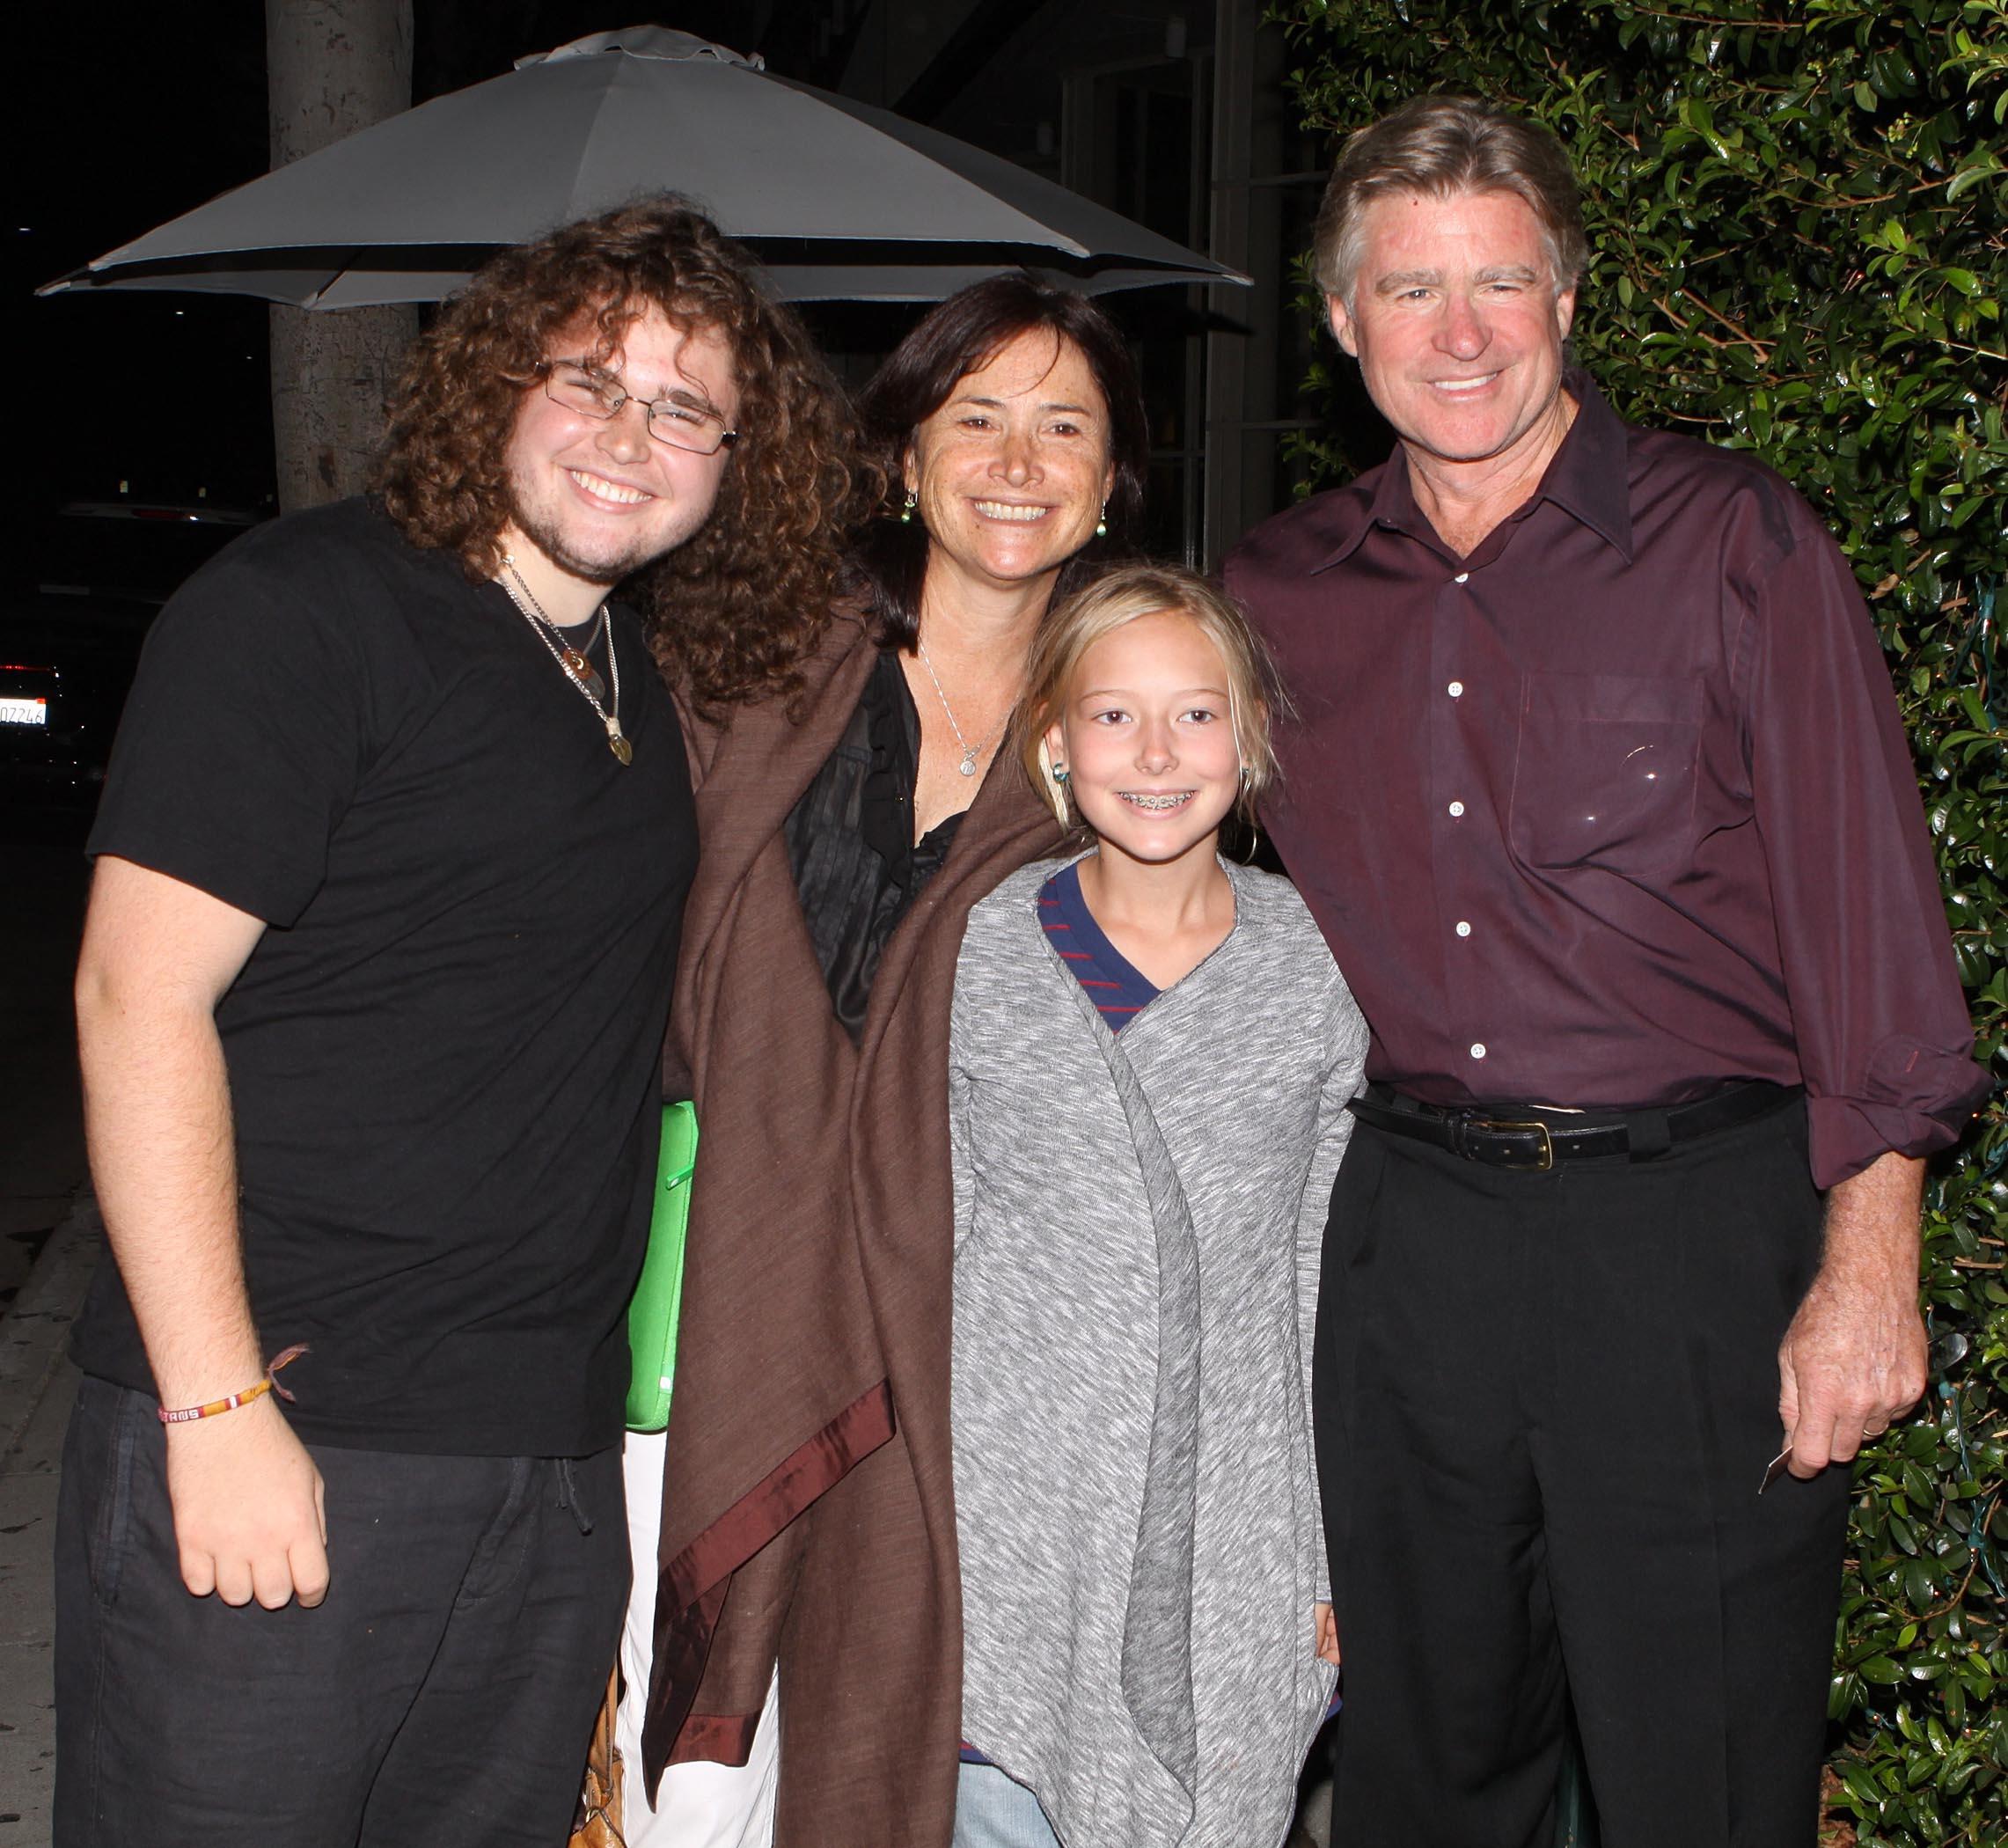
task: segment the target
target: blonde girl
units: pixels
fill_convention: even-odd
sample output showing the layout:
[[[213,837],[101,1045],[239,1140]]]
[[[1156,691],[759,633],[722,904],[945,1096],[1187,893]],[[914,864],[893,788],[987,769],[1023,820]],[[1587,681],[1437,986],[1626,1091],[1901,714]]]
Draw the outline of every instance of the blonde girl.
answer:
[[[1366,1048],[1366,1028],[1317,929],[1286,880],[1221,860],[1218,829],[1274,776],[1268,722],[1277,702],[1261,648],[1233,602],[1191,573],[1126,566],[1055,610],[1034,642],[1019,733],[1026,773],[1078,836],[1079,853],[1014,874],[972,911],[956,971],[949,1054],[956,1201],[952,1414],[965,1645],[957,1848],[1257,1848],[1284,1840],[1303,1756],[1327,1707],[1334,1664],[1307,1392],[1320,1243]]]

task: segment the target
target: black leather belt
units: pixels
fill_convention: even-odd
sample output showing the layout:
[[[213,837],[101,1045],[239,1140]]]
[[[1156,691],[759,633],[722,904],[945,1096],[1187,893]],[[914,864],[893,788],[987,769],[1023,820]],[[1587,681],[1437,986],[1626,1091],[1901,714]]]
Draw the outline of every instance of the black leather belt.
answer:
[[[1800,1090],[1750,1081],[1726,1087],[1705,1098],[1661,1110],[1578,1112],[1546,1106],[1499,1104],[1452,1109],[1423,1103],[1381,1084],[1371,1085],[1348,1106],[1359,1119],[1389,1133],[1420,1140],[1469,1161],[1516,1171],[1546,1172],[1561,1161],[1618,1156],[1644,1161],[1664,1154],[1674,1146],[1767,1115],[1799,1097]]]

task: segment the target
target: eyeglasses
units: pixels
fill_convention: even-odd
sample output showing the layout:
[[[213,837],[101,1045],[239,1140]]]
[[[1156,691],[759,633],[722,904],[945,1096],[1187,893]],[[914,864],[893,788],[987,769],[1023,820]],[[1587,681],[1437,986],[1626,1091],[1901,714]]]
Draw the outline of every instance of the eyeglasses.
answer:
[[[668,445],[700,455],[710,455],[736,442],[737,432],[726,427],[718,412],[687,394],[671,393],[653,401],[641,401],[650,436]],[[614,377],[580,360],[545,360],[535,368],[545,376],[545,392],[551,400],[577,414],[597,420],[609,420],[618,414],[632,397]]]

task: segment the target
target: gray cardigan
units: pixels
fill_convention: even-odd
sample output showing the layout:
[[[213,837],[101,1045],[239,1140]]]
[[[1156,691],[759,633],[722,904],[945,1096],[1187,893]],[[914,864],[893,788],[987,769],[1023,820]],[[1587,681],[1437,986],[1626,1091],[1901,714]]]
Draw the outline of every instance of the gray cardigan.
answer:
[[[1037,905],[1051,862],[1018,871],[972,910],[957,967],[950,1034],[950,1104],[956,1203],[952,1411],[964,1620],[964,1737],[1037,1794],[1066,1848],[1260,1848],[1286,1836],[1301,1763],[1329,1699],[1334,1673],[1314,1656],[1312,1604],[1328,1594],[1308,1425],[1308,1372],[1322,1230],[1367,1045],[1364,1022],[1305,906],[1286,880],[1230,865],[1236,920],[1208,959],[1113,1036],[1045,935]]]

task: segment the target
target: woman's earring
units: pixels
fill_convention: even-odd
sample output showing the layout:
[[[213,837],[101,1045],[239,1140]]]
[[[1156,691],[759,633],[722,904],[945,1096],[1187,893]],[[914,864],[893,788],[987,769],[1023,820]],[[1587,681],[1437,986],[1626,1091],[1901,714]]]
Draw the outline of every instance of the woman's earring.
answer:
[[[910,488],[905,495],[898,517],[901,524],[911,524],[917,503],[917,494]]]
[[[1095,537],[1099,538],[1106,538],[1108,533],[1107,517],[1107,502],[1104,501],[1095,531]]]
[[[1064,788],[1068,781],[1069,773],[1064,766],[1054,766],[1052,771],[1052,779],[1055,783]]]

